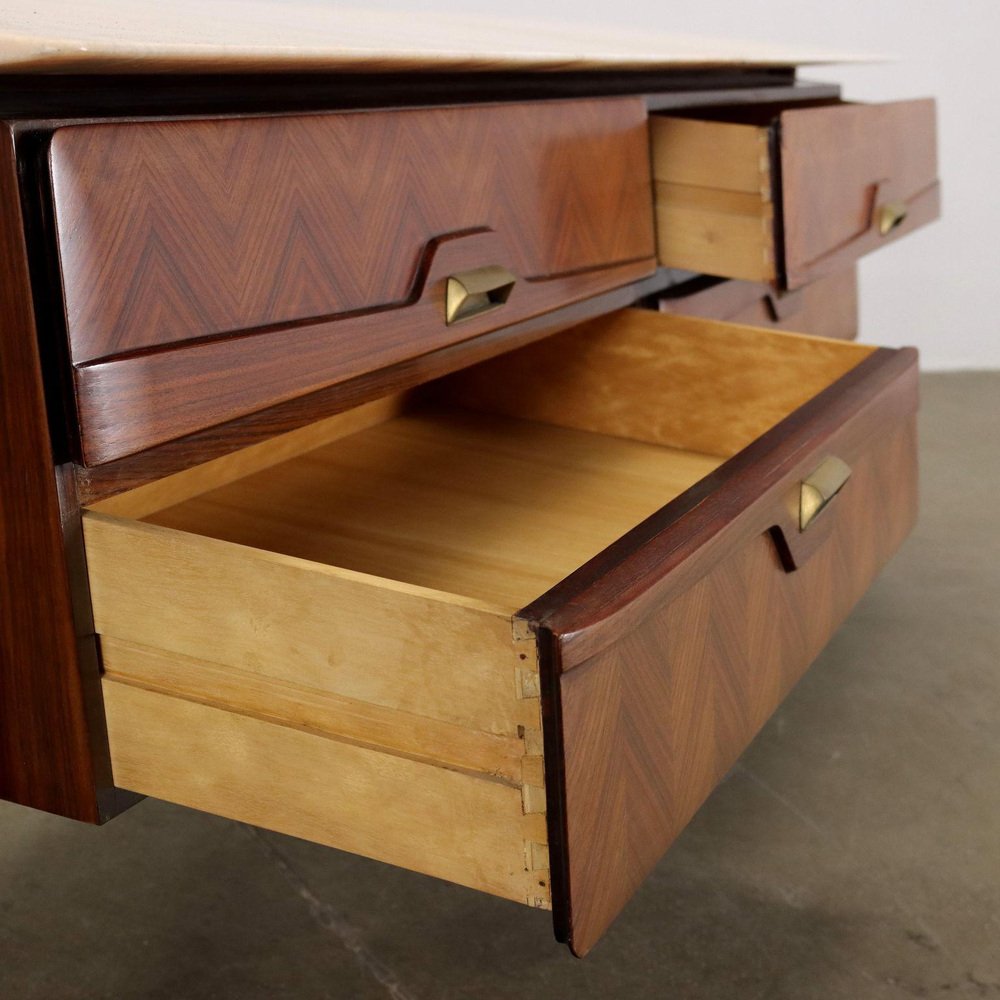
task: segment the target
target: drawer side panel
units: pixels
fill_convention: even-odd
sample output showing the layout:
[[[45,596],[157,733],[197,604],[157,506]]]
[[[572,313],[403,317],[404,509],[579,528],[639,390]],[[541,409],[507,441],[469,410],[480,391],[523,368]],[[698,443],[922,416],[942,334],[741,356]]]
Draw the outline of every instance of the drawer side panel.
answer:
[[[548,907],[544,816],[524,813],[521,788],[235,712],[106,678],[103,684],[115,781],[122,787],[421,872],[534,906]]]

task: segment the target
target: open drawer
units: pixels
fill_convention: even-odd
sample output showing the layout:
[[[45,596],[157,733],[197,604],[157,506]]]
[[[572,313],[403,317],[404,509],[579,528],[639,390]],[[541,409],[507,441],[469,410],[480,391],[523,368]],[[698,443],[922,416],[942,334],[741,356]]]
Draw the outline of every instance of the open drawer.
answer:
[[[935,103],[930,99],[882,104],[827,103],[810,106],[727,108],[698,112],[696,116],[654,116],[651,120],[658,256],[665,266],[794,288],[832,271],[938,217],[939,193],[937,178]]]
[[[557,935],[585,954],[816,654],[908,531],[915,514],[916,354],[628,309],[425,387],[416,396],[388,398],[104,502],[83,515],[114,775],[117,785],[373,857],[554,911]]]

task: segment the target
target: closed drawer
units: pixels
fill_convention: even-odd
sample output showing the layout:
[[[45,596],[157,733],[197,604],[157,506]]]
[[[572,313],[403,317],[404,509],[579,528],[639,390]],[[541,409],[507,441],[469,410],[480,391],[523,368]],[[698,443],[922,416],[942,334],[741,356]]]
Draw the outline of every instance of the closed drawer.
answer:
[[[839,104],[794,108],[725,109],[698,117],[655,116],[651,121],[659,260],[666,266],[794,288],[836,269],[938,217],[935,102],[920,100],[879,105]]]
[[[819,278],[793,291],[779,292],[764,282],[718,279],[702,276],[679,282],[658,298],[658,306],[661,312],[685,316],[696,316],[838,339],[854,340],[858,330],[858,296],[857,267],[851,266]]]
[[[56,129],[49,148],[53,209],[84,464],[100,464],[428,352],[634,281],[655,268],[646,113],[641,99],[625,98],[354,113],[79,125]],[[453,303],[472,293],[449,321],[448,284],[457,275]]]
[[[816,654],[912,525],[915,501],[916,354],[629,309],[450,377],[407,398],[390,397],[254,448],[103,502],[84,514],[84,528],[115,782],[123,787],[345,849],[554,911],[558,936],[585,954]]]

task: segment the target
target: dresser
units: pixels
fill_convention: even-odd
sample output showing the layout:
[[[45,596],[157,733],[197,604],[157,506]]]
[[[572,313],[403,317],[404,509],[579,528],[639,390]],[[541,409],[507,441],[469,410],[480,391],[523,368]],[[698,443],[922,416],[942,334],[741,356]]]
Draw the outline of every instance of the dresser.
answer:
[[[0,26],[0,243],[0,448],[0,798],[99,824],[149,795],[387,862],[552,912],[556,938],[586,955],[910,532],[916,513],[917,353],[876,347],[880,331],[857,332],[856,260],[933,220],[939,212],[933,101],[851,104],[833,86],[799,80],[798,67],[818,57],[755,47],[558,32],[524,49],[468,25],[399,38],[373,16],[315,28],[294,4],[274,22],[272,47],[208,26],[200,48],[157,35],[156,25],[67,23]]]

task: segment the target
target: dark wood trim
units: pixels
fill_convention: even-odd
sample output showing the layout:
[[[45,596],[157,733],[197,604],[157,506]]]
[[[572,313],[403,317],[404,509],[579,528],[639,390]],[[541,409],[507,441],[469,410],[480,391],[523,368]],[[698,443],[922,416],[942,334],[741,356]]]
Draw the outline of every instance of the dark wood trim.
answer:
[[[101,736],[103,729],[96,651],[79,643],[75,616],[54,461],[50,442],[21,209],[14,137],[5,127],[0,162],[0,297],[0,551],[4,562],[0,585],[0,798],[89,822],[100,820],[99,794],[110,785],[110,767]]]
[[[725,102],[795,99],[818,85],[795,83],[795,68],[789,67],[746,69],[694,69],[675,71],[626,71],[410,73],[142,74],[0,74],[0,114],[10,118],[119,117],[234,113],[276,113],[307,110],[392,107],[646,94],[735,94]]]
[[[868,420],[874,407],[888,420],[915,409],[918,352],[912,349],[879,349],[840,379],[720,467],[593,558],[517,615],[560,638],[563,672],[593,655],[622,631],[621,613],[635,620],[659,600],[658,584],[684,566],[691,556],[716,542],[724,531],[725,546],[714,546],[713,553],[720,556],[739,541],[731,529],[739,521],[742,537],[768,530],[778,517],[772,493],[793,468],[863,411]],[[697,572],[706,572],[712,564],[703,557],[698,560]]]

